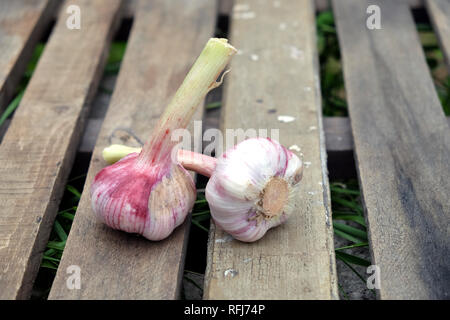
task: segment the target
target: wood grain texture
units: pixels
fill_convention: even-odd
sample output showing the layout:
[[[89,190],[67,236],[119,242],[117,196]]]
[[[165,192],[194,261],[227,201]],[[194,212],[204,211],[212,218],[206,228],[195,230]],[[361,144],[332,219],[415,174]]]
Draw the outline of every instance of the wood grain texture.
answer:
[[[34,47],[38,41],[57,8],[57,0],[6,0],[0,2],[0,108],[1,113],[5,107],[15,93],[16,88],[26,68],[28,60],[31,58]]]
[[[346,151],[353,150],[353,139],[350,126],[350,121],[348,117],[324,117],[323,120],[325,136],[326,146],[327,152],[334,151]]]
[[[316,9],[319,11],[327,10],[331,9],[330,6],[330,1],[328,0],[315,0],[316,5]],[[391,0],[394,1],[400,2],[402,1],[408,4],[412,8],[418,8],[423,7],[424,3],[423,4],[424,0]]]
[[[450,188],[450,129],[437,96],[409,8],[401,2],[383,0],[337,0],[333,2],[343,60],[345,83],[355,147],[358,172],[368,224],[373,263],[379,266],[381,279],[379,297],[383,299],[448,299],[450,295],[450,271],[449,267],[450,247],[450,203],[448,195]],[[382,30],[370,30],[366,28],[366,9],[369,4],[377,4],[381,10]]]
[[[435,31],[438,37],[447,65],[450,71],[450,0],[426,0],[425,3]]]
[[[218,13],[222,15],[229,15],[231,12],[233,6],[234,0],[217,0],[218,4]]]
[[[293,214],[285,224],[269,231],[261,240],[253,243],[243,243],[236,240],[229,241],[226,233],[212,224],[209,242],[207,268],[205,278],[204,299],[338,299],[326,163],[325,143],[322,129],[321,106],[316,47],[314,5],[312,1],[247,1],[236,0],[231,23],[231,42],[239,51],[231,63],[231,71],[225,88],[222,129],[269,129],[279,129],[279,141],[287,147],[295,145],[301,148],[306,166],[303,177],[301,191],[297,199],[299,210]],[[284,123],[277,120],[279,115],[288,115],[295,118],[294,122]]]
[[[66,13],[62,12],[62,16],[55,28],[26,91],[0,146],[0,288],[0,298],[5,299],[27,298],[30,294],[31,289],[52,225],[81,134],[84,115],[98,83],[108,51],[108,43],[112,36],[119,8],[119,0],[107,2],[80,0],[76,2],[83,10],[83,21],[82,30],[69,30],[65,24]]]
[[[233,2],[233,0],[210,0],[212,1],[216,1],[218,5],[218,13],[222,15],[227,15],[230,13]],[[124,13],[123,14],[125,18],[133,18],[133,17],[135,13],[138,1],[139,0],[127,0],[125,3],[124,9]]]
[[[173,299],[178,297],[183,272],[184,258],[189,228],[189,218],[169,237],[162,241],[153,242],[138,236],[111,229],[97,221],[91,209],[89,187],[96,173],[106,165],[101,156],[102,149],[110,144],[109,136],[123,137],[115,141],[128,144],[127,135],[116,135],[117,130],[128,131],[143,139],[149,137],[153,126],[181,83],[203,47],[214,32],[216,8],[214,3],[208,0],[183,1],[185,0],[169,1],[139,1],[129,41],[110,106],[104,121],[92,158],[84,190],[59,268],[50,293],[49,299]],[[81,269],[81,290],[69,290],[66,285],[67,275],[66,270],[69,265],[78,265]],[[194,118],[201,119],[201,109]]]

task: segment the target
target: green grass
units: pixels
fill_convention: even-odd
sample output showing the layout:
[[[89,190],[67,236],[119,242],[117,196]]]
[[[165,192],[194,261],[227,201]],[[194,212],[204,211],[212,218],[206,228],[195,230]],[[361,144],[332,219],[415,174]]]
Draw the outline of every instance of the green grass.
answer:
[[[350,180],[330,182],[330,186],[334,232],[335,236],[348,240],[349,244],[342,247],[335,248],[335,254],[336,258],[344,263],[355,275],[359,279],[366,285],[366,280],[355,268],[355,266],[367,267],[372,263],[364,258],[344,251],[356,248],[364,248],[368,251],[368,240],[365,220],[361,203],[359,187],[355,178]],[[341,284],[340,290],[344,298],[348,297]],[[375,297],[375,291],[371,290],[371,291]],[[352,225],[348,225],[349,221]]]
[[[68,198],[68,207],[58,212],[46,249],[44,252],[41,264],[41,268],[46,268],[54,270],[57,270],[66,242],[77,208],[77,206],[81,196],[78,190],[74,187],[70,185],[67,185],[65,198]]]
[[[346,101],[340,53],[338,40],[336,34],[336,30],[334,22],[334,17],[331,11],[325,11],[318,14],[316,21],[317,31],[317,42],[320,65],[320,72],[322,96],[322,102],[323,114],[326,116],[347,116],[347,105]]]

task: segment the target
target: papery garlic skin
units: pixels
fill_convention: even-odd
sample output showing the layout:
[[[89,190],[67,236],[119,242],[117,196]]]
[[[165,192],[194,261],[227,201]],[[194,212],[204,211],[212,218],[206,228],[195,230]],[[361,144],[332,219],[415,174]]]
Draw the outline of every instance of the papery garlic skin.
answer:
[[[156,166],[150,169],[140,170],[136,165],[136,159],[139,153],[132,153],[113,165],[104,168],[97,174],[90,190],[93,211],[100,220],[111,228],[139,234],[150,240],[160,240],[166,238],[178,226],[183,222],[193,206],[196,198],[196,190],[194,182],[189,173],[180,165],[176,163],[163,168]]]
[[[241,142],[218,158],[217,165],[206,187],[206,198],[209,204],[212,216],[216,224],[237,239],[246,242],[252,242],[261,238],[268,230],[285,222],[295,209],[295,203],[294,199],[298,191],[303,169],[302,162],[297,156],[274,140],[263,138],[253,138]]]

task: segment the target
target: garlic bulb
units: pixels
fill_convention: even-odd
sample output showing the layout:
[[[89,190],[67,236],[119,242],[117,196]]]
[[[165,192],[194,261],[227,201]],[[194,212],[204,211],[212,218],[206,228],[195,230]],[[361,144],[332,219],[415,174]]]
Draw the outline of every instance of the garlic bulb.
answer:
[[[302,175],[302,162],[298,157],[274,140],[263,138],[256,138],[246,140],[237,145],[218,158],[216,167],[206,187],[206,197],[215,223],[238,240],[249,242],[255,241],[263,237],[267,230],[285,222],[295,209],[294,200]]]
[[[95,178],[90,190],[93,210],[97,217],[104,223],[110,227],[132,233],[138,233],[151,240],[161,240],[171,234],[174,229],[184,221],[188,213],[192,209],[196,195],[195,185],[190,175],[177,161],[172,161],[171,154],[177,142],[171,140],[171,135],[174,130],[180,128],[186,128],[196,108],[204,98],[207,92],[219,85],[216,80],[236,51],[225,39],[210,39],[161,117],[150,138],[139,154],[132,153],[118,162],[101,170]]]
[[[194,181],[187,171],[179,164],[174,164],[164,168],[157,167],[140,169],[136,167],[137,160],[140,155],[133,153],[114,164],[103,169],[97,174],[91,187],[92,208],[100,221],[113,228],[132,233],[140,234],[149,240],[160,240],[165,238],[178,226],[184,221],[187,214],[192,208],[196,197],[196,190]]]

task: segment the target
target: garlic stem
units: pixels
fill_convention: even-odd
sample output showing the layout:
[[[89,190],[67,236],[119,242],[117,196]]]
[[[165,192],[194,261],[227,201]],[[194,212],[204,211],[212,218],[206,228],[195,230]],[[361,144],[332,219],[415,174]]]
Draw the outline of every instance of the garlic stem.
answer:
[[[225,67],[236,52],[235,48],[229,44],[227,39],[211,38],[208,42],[186,77],[168,106],[162,115],[150,138],[144,146],[139,156],[139,166],[144,167],[165,162],[170,156],[172,148],[176,145],[177,141],[172,141],[171,136],[173,129],[186,128],[195,112],[197,106],[201,103],[208,92],[219,85],[216,80]]]
[[[180,149],[177,154],[178,161],[186,170],[190,170],[209,178],[214,171],[216,167],[217,159],[212,157],[186,150]]]
[[[185,169],[194,171],[198,173],[209,178],[215,169],[217,160],[216,158],[197,153],[191,151],[179,149],[177,155],[177,160]],[[117,144],[114,144],[104,149],[102,154],[105,161],[106,161],[110,164],[112,164],[132,153],[137,153],[141,152],[141,148],[135,148]]]

